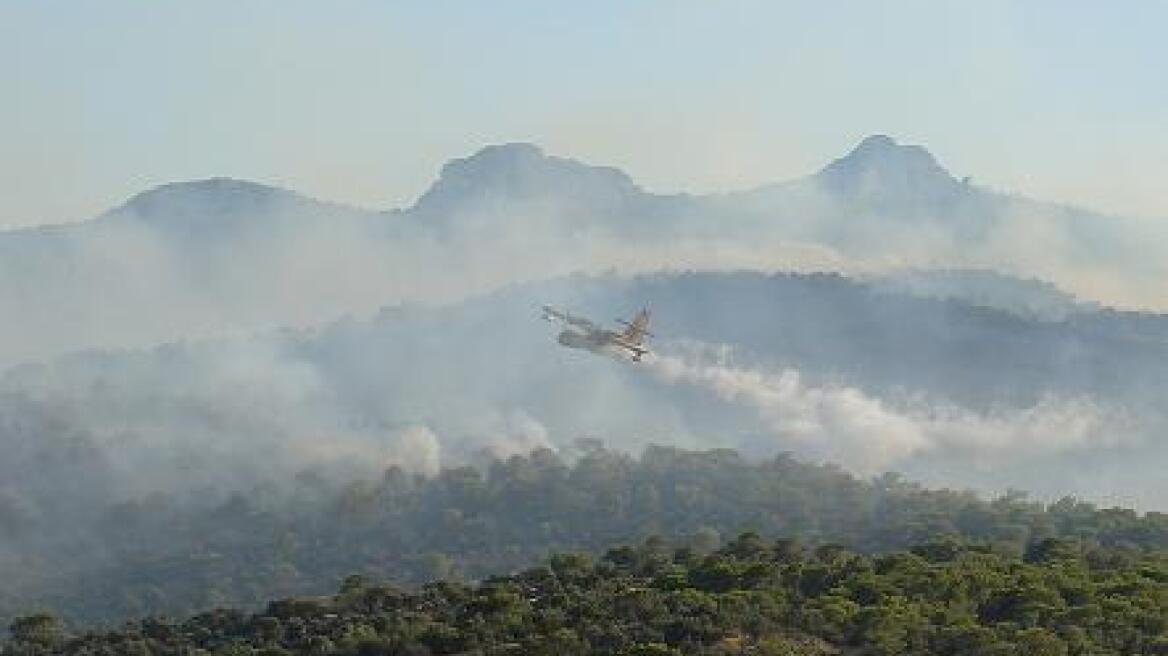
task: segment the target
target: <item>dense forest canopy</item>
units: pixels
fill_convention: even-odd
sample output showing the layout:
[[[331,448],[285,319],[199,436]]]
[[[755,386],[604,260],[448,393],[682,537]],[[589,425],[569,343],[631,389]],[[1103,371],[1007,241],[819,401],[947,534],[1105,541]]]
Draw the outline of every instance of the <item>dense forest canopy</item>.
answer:
[[[581,439],[570,462],[550,450],[444,470],[431,478],[392,467],[381,477],[340,483],[306,473],[282,486],[264,486],[205,504],[160,495],[120,505],[97,517],[91,530],[78,530],[74,541],[44,551],[45,560],[4,561],[6,585],[0,588],[0,614],[9,618],[40,608],[52,610],[71,624],[116,623],[128,617],[158,614],[184,615],[223,605],[254,607],[273,597],[325,593],[352,572],[411,586],[433,579],[472,581],[530,566],[556,551],[600,552],[633,539],[660,536],[678,544],[708,549],[746,529],[770,539],[793,538],[813,547],[838,542],[860,553],[882,554],[946,536],[974,541],[1015,556],[1046,539],[1062,539],[1083,549],[1114,548],[1130,553],[1168,549],[1168,515],[1102,508],[1070,498],[1044,505],[1017,491],[989,500],[970,492],[925,489],[891,473],[864,481],[833,465],[810,465],[785,455],[764,461],[750,460],[731,450],[691,451],[656,445],[637,457]],[[8,540],[20,543],[20,531],[9,531]]]
[[[491,577],[475,587],[444,578],[413,592],[349,576],[336,596],[275,601],[254,615],[223,608],[180,621],[153,619],[130,623],[115,631],[66,634],[52,615],[24,616],[13,623],[4,656],[130,654],[303,655],[370,656],[396,654],[509,654],[665,656],[675,654],[829,655],[834,654],[1008,655],[1045,656],[1168,653],[1168,560],[1165,553],[1098,547],[1052,538],[1037,541],[1021,555],[1006,555],[990,547],[945,540],[927,542],[908,550],[868,557],[830,543],[811,549],[791,540],[768,541],[745,532],[714,553],[693,545],[676,548],[657,538],[639,547],[617,547],[595,562],[584,554],[556,554],[541,566],[514,575]]]

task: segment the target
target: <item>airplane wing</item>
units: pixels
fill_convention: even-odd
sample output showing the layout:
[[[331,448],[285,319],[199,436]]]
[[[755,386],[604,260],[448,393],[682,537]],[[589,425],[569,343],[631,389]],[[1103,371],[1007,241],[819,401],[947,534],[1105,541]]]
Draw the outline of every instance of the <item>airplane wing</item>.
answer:
[[[587,319],[572,314],[568,312],[559,310],[553,307],[545,305],[542,308],[544,319],[550,321],[557,321],[581,329],[589,331],[600,330],[595,324]]]
[[[650,316],[647,309],[643,309],[630,321],[617,320],[626,326],[625,330],[615,336],[614,341],[617,345],[631,353],[634,361],[640,362],[642,357],[650,352],[644,345],[644,338],[651,335],[648,330]]]

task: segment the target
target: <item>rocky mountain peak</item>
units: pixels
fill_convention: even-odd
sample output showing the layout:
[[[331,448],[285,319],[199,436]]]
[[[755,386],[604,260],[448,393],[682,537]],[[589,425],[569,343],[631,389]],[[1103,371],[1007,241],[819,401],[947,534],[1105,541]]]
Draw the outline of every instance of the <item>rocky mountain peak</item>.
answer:
[[[833,192],[849,196],[917,197],[927,199],[951,194],[962,186],[924,147],[899,143],[887,135],[880,134],[866,137],[848,154],[830,163],[815,176],[820,183]]]
[[[628,175],[616,168],[591,166],[575,160],[547,155],[537,146],[525,142],[486,146],[468,157],[451,160],[443,167],[439,178],[419,200],[415,208],[425,211],[442,211],[468,202],[492,198],[519,200],[542,197],[572,198],[590,200],[618,198],[637,192],[638,188]]]

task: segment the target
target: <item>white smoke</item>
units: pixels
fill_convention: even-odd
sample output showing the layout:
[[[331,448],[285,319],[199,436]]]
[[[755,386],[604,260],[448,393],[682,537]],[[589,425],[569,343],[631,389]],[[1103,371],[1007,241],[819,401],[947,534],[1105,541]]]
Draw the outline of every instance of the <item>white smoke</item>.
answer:
[[[390,462],[398,465],[409,471],[414,471],[430,476],[436,475],[442,466],[441,457],[441,445],[438,436],[429,428],[423,425],[411,425],[399,430],[390,450]]]
[[[495,428],[487,433],[483,439],[483,450],[494,458],[504,459],[516,455],[525,455],[538,448],[553,448],[547,428],[540,422],[525,411],[518,409],[503,413],[501,421],[497,422]]]
[[[1120,445],[1120,436],[1132,433],[1121,429],[1126,420],[1121,413],[1104,409],[1091,399],[1044,397],[1030,408],[978,412],[947,403],[930,403],[920,399],[896,405],[846,385],[808,385],[803,374],[794,369],[766,372],[732,365],[729,347],[690,343],[681,345],[671,354],[654,354],[645,358],[646,369],[659,381],[669,384],[683,384],[707,389],[725,401],[750,407],[778,441],[806,456],[837,462],[859,472],[876,473],[917,456],[961,456],[987,466],[998,460],[1048,456],[1060,452]]]

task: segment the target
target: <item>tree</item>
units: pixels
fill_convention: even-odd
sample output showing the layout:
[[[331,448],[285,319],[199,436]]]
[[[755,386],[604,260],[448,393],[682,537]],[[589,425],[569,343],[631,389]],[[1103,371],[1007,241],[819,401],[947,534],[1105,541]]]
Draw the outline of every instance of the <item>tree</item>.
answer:
[[[57,617],[49,613],[43,612],[21,617],[13,621],[9,628],[10,637],[13,642],[18,644],[35,645],[48,647],[60,642],[63,636],[61,624]]]

